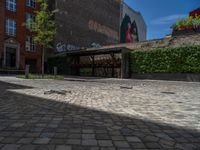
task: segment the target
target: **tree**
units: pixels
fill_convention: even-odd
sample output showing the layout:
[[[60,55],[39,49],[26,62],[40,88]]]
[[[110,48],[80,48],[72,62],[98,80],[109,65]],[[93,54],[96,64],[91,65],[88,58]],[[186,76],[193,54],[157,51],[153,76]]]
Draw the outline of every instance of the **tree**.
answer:
[[[45,52],[46,48],[51,48],[51,45],[55,35],[56,34],[55,29],[55,24],[53,19],[54,12],[49,10],[48,7],[48,5],[46,0],[37,0],[38,4],[39,2],[40,7],[39,11],[36,11],[36,15],[34,21],[30,20],[27,22],[31,23],[31,30],[34,34],[33,38],[36,43],[37,44],[42,47],[42,76],[44,76],[44,66]]]

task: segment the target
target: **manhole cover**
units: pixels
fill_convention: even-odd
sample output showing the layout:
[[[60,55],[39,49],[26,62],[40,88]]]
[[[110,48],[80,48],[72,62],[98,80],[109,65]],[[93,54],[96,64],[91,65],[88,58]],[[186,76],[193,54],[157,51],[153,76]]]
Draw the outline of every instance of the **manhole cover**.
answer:
[[[163,94],[171,94],[172,95],[176,93],[172,92],[160,92]]]

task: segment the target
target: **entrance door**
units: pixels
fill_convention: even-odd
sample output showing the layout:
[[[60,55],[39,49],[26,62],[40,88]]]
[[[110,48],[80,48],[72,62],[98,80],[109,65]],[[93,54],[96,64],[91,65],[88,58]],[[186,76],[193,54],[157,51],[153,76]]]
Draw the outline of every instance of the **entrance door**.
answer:
[[[16,48],[6,47],[6,67],[13,68],[17,67],[16,66],[16,50],[17,52]]]
[[[36,67],[37,63],[37,60],[35,59],[26,59],[25,62],[25,64],[30,66],[29,70],[30,68],[30,73],[36,73],[37,71]]]

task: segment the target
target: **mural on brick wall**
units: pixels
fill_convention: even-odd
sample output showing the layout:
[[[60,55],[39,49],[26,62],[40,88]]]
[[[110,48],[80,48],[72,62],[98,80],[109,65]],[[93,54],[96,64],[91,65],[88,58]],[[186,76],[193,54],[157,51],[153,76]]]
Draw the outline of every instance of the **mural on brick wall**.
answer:
[[[120,42],[123,43],[132,43],[138,41],[139,41],[138,36],[138,30],[137,25],[134,19],[132,22],[131,19],[129,15],[127,14],[126,13],[121,23],[120,38]]]

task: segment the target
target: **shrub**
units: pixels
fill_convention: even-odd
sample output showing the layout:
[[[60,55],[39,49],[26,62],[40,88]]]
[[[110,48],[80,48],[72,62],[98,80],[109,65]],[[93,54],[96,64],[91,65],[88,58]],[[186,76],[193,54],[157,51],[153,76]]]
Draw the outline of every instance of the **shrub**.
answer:
[[[194,29],[198,29],[200,26],[200,16],[198,15],[194,16],[196,17],[192,17],[190,16],[184,19],[179,20],[178,22],[173,25],[172,26],[171,28],[176,31],[179,30],[179,31],[182,30]]]
[[[51,75],[44,75],[44,77],[41,76],[43,75],[39,75],[29,74],[29,75],[27,79],[50,79],[63,80],[64,78],[64,76],[56,75],[57,76]],[[26,77],[25,75],[18,75],[15,77],[19,78],[26,79]]]
[[[137,51],[131,52],[130,56],[131,64],[131,72],[134,73],[200,73],[200,46],[185,46],[187,47],[167,48],[159,48],[146,51]]]

